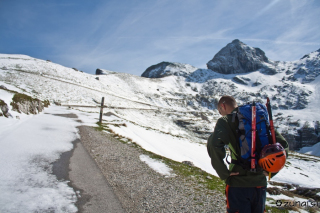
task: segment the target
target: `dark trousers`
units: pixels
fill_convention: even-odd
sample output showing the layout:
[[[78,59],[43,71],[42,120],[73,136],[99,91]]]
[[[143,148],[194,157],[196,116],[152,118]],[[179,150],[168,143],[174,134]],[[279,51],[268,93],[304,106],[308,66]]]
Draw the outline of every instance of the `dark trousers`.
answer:
[[[226,187],[227,209],[227,213],[263,213],[265,209],[266,193],[266,187],[232,187],[228,185]]]

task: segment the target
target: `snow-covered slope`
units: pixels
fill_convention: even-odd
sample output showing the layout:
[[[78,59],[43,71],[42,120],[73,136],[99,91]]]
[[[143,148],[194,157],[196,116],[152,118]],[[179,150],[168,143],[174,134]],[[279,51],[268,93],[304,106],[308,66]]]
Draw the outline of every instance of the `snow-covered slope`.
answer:
[[[147,126],[164,131],[170,131],[196,138],[191,140],[206,139],[212,130],[212,125],[219,116],[216,110],[215,104],[222,95],[233,95],[240,104],[253,100],[265,102],[266,97],[270,97],[277,125],[280,130],[293,137],[291,147],[296,149],[302,146],[298,140],[299,135],[298,130],[305,126],[315,130],[316,123],[320,120],[318,110],[318,99],[319,51],[304,56],[301,60],[293,62],[277,62],[277,72],[272,75],[267,75],[259,70],[252,72],[240,74],[221,74],[208,69],[198,69],[190,65],[175,63],[166,64],[165,68],[159,75],[164,71],[169,74],[165,77],[159,78],[145,78],[124,73],[120,73],[103,70],[105,75],[96,76],[81,72],[47,61],[37,59],[22,55],[14,55],[0,54],[0,80],[3,85],[18,91],[26,93],[42,100],[47,99],[53,102],[58,102],[64,105],[89,105],[94,106],[101,101],[101,97],[105,97],[105,105],[110,108],[115,108],[123,114],[124,118],[136,122],[143,126]],[[154,66],[155,71],[159,71],[163,64]],[[311,79],[310,75],[316,79],[308,82],[302,79]],[[149,74],[155,72],[151,68]],[[168,122],[175,125],[167,125]],[[159,122],[159,126],[154,124]]]
[[[267,75],[259,70],[254,72],[238,74],[221,74],[208,69],[199,69],[185,65],[180,76],[176,66],[173,71],[168,68],[171,75],[160,78],[149,78],[108,71],[98,76],[85,73],[50,62],[21,55],[0,54],[0,84],[11,90],[27,94],[38,99],[69,105],[82,111],[96,113],[98,118],[100,99],[105,96],[105,107],[104,112],[114,114],[113,119],[104,120],[104,125],[115,133],[131,140],[140,145],[147,150],[178,161],[192,161],[195,165],[212,174],[216,174],[212,168],[206,149],[206,139],[213,130],[216,120],[220,117],[215,105],[221,95],[233,95],[240,104],[254,100],[260,100],[264,102],[267,96],[271,98],[274,114],[275,124],[282,133],[289,139],[290,145],[300,147],[298,130],[305,133],[311,130],[311,138],[303,138],[304,146],[310,145],[310,141],[318,140],[318,134],[320,115],[318,107],[320,98],[319,93],[320,78],[317,74],[318,70],[317,59],[319,53],[315,52],[297,62],[277,62],[277,73],[271,75]],[[275,177],[274,181],[291,183],[309,187],[312,181],[314,187],[320,188],[317,178],[320,170],[319,158],[301,154],[290,157],[288,166]],[[10,106],[10,99],[14,95],[7,90],[0,89],[0,98]],[[295,81],[291,76],[297,74],[299,66],[308,70]],[[314,80],[308,81],[303,80],[306,76],[310,76],[308,64],[312,64]],[[26,116],[11,111],[13,118]],[[0,117],[2,123],[9,118]],[[304,169],[313,167],[312,171]],[[300,160],[298,156],[308,160]],[[297,164],[301,166],[297,170]]]
[[[215,104],[222,95],[233,95],[239,103],[243,104],[253,100],[264,102],[268,96],[271,100],[272,107],[276,114],[276,125],[289,141],[292,149],[298,149],[305,146],[311,146],[320,141],[319,129],[319,125],[318,95],[317,77],[320,75],[320,50],[311,53],[306,55],[299,60],[291,62],[270,61],[265,55],[263,51],[258,48],[252,48],[238,40],[234,40],[215,55],[214,59],[207,64],[210,69],[189,69],[185,74],[186,85],[191,86],[194,91],[198,92],[194,101],[189,103],[195,106],[196,109],[206,107],[210,109],[215,109]],[[159,68],[155,65],[154,70],[149,67],[147,72],[151,73]],[[175,75],[174,70],[166,69],[168,74]],[[156,78],[163,77],[158,75]]]

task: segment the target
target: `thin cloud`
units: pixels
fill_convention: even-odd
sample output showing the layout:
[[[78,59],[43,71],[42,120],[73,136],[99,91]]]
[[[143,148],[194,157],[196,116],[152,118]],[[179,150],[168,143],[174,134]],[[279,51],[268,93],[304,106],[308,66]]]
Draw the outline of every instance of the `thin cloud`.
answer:
[[[277,4],[280,0],[273,0],[273,1],[269,3],[266,7],[259,11],[257,13],[254,18],[254,19],[259,17],[264,14]]]
[[[23,17],[16,8],[11,5],[6,15],[0,14],[0,19],[6,18],[10,25],[2,21],[0,27],[2,34],[0,52],[12,52],[28,54],[32,56],[41,55],[63,65],[75,67],[81,70],[92,73],[98,68],[124,72],[140,75],[148,66],[163,61],[172,61],[202,66],[208,61],[223,47],[235,39],[239,39],[251,46],[261,48],[272,60],[294,60],[311,51],[319,49],[320,33],[317,22],[320,18],[319,4],[310,0],[306,1],[300,0],[283,1],[277,0],[267,1],[233,0],[217,1],[201,0],[197,1],[191,0],[159,0],[151,1],[145,0],[137,1],[123,0],[95,1],[91,3],[71,0],[67,2],[75,5],[63,5],[53,2],[49,4],[21,3],[21,7],[25,10],[28,17],[22,22]],[[21,32],[12,26],[26,26],[23,39]],[[52,8],[51,12],[44,13],[48,7]],[[3,4],[9,4],[7,0]]]

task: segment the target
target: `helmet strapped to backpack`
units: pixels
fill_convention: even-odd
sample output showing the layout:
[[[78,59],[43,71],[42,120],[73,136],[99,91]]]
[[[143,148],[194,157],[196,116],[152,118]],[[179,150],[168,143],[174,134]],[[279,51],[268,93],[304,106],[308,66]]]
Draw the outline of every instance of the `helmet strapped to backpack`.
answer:
[[[278,143],[274,144],[270,144],[264,147],[261,152],[260,154],[260,158],[258,162],[260,167],[262,167],[265,171],[273,173],[279,172],[284,166],[286,161],[286,153],[283,147]]]

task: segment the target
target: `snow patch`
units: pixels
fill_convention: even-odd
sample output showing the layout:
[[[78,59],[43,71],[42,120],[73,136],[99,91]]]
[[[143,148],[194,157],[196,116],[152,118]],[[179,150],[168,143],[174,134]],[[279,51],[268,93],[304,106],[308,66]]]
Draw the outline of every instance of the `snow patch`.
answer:
[[[315,144],[314,146],[310,147],[304,147],[297,152],[302,153],[316,156],[320,156],[320,143]]]
[[[140,160],[144,162],[151,168],[155,171],[161,174],[166,176],[167,177],[173,177],[176,175],[172,173],[174,171],[170,168],[164,163],[158,160],[153,159],[146,155],[140,155]]]

